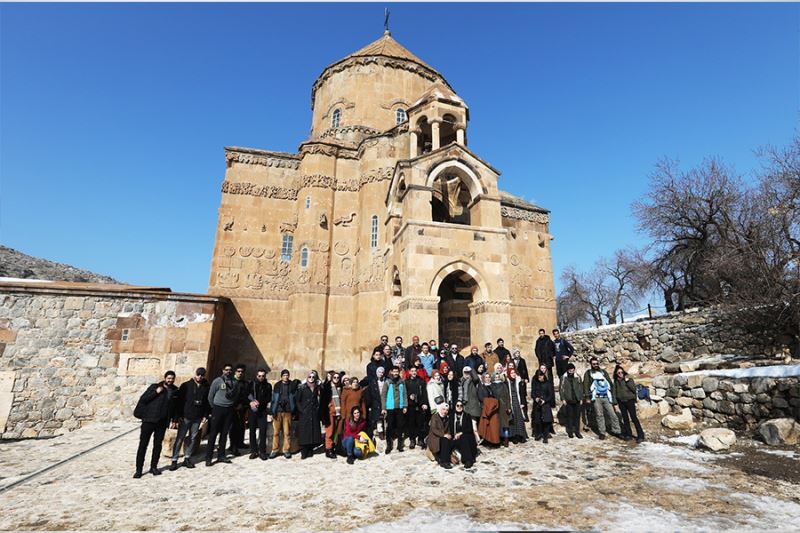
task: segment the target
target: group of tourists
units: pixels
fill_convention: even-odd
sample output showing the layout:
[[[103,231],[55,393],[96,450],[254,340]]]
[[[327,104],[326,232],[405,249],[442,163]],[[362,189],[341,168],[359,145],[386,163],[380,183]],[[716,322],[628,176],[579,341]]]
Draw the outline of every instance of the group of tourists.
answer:
[[[282,369],[278,383],[268,383],[266,369],[258,369],[254,381],[245,380],[246,365],[224,365],[221,375],[208,382],[205,368],[198,368],[192,378],[176,388],[174,371],[167,371],[162,382],[150,385],[140,398],[133,414],[142,421],[134,478],[142,477],[147,448],[152,438],[153,445],[150,472],[159,476],[158,462],[167,428],[177,429],[170,470],[177,470],[181,448],[185,445],[184,467],[194,468],[193,456],[203,426],[208,423],[208,442],[205,452],[205,466],[213,466],[215,449],[218,462],[228,463],[245,448],[244,435],[249,430],[250,459],[291,458],[293,447],[298,448],[302,459],[310,458],[322,445],[328,458],[346,456],[349,465],[375,454],[377,441],[385,443],[384,453],[399,452],[420,447],[445,470],[458,463],[472,469],[481,447],[506,447],[528,441],[528,423],[534,439],[546,444],[555,433],[553,408],[557,408],[555,374],[558,378],[558,414],[569,438],[583,438],[580,425],[594,427],[601,440],[609,433],[624,440],[632,440],[631,423],[636,429],[636,442],[641,442],[645,436],[636,414],[637,386],[619,364],[610,377],[593,356],[582,378],[571,361],[576,350],[554,329],[552,338],[541,328],[534,350],[538,365],[531,374],[521,351],[507,349],[502,338],[484,345],[483,351],[473,345],[465,357],[457,344],[422,342],[415,335],[407,348],[399,335],[391,345],[385,334],[374,349],[363,378],[329,370],[323,378],[313,369],[300,381]],[[267,436],[270,429],[273,434],[268,448]]]

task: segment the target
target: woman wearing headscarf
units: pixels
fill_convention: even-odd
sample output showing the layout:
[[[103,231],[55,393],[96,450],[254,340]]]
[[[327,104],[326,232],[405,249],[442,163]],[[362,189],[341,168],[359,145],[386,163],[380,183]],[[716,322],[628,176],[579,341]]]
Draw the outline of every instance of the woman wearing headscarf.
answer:
[[[551,383],[547,380],[547,376],[538,369],[535,374],[532,389],[532,400],[533,404],[532,419],[532,427],[535,440],[541,440],[547,445],[552,429],[553,421],[552,410],[550,403],[551,398],[554,394]]]
[[[494,396],[490,374],[485,373],[481,383],[478,388],[478,396],[481,403],[481,413],[478,426],[478,433],[485,443],[496,445],[501,444],[501,439],[499,413],[499,402]]]
[[[440,374],[438,370],[434,370],[431,379],[427,385],[427,396],[429,404],[429,409],[430,413],[435,413],[438,407],[439,403],[443,403],[446,402],[445,391],[445,387]]]
[[[450,450],[449,439],[453,438],[449,431],[449,420],[448,416],[449,410],[449,405],[445,402],[438,405],[436,414],[432,416],[427,440],[428,448],[439,465],[446,469],[451,469]]]
[[[513,413],[511,397],[504,373],[500,372],[493,373],[492,392],[492,396],[498,400],[498,425],[500,429],[501,442],[504,447],[508,447],[509,439],[509,427]],[[495,366],[502,370],[502,366],[499,363]]]
[[[521,388],[524,386],[521,379],[516,375],[516,371],[513,367],[508,369],[507,376],[507,385],[511,402],[511,420],[509,424],[509,439],[516,444],[526,441],[528,437],[525,424],[521,401]]]

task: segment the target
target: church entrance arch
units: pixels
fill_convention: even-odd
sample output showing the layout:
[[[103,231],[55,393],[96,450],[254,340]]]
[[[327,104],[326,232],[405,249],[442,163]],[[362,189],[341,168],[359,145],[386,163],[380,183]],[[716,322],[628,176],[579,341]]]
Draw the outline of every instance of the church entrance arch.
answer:
[[[470,344],[471,334],[471,310],[469,305],[473,303],[477,285],[476,281],[463,271],[457,271],[449,274],[442,280],[437,292],[439,297],[438,312],[438,329],[440,342],[456,343],[460,348]]]

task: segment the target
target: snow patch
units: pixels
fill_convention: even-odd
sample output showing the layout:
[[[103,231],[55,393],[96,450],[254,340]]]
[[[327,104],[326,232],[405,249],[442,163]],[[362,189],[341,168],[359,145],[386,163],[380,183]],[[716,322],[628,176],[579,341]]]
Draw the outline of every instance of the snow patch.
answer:
[[[0,283],[54,283],[54,281],[50,280],[34,279],[22,278],[4,277],[0,277]]]
[[[535,531],[530,524],[518,524],[506,522],[501,522],[489,524],[476,522],[464,514],[451,514],[439,513],[435,514],[426,512],[424,520],[420,520],[420,514],[411,514],[404,518],[394,522],[372,524],[353,531],[360,533],[450,533],[454,531],[495,531],[510,530]]]
[[[714,460],[714,456],[697,451],[681,447],[677,447],[664,444],[645,442],[636,447],[632,452],[634,456],[654,467],[667,470],[684,470],[699,473],[704,473],[712,470],[703,464]]]
[[[760,452],[768,454],[793,458],[797,457],[797,454],[794,452],[786,450],[778,450],[762,448],[758,448]]]
[[[701,375],[736,378],[760,378],[765,377],[776,378],[800,376],[800,365],[774,365],[772,366],[766,366],[746,368],[708,370],[689,372],[682,374],[687,376],[696,375]]]
[[[697,492],[713,488],[717,488],[722,486],[711,484],[707,480],[700,478],[682,478],[674,476],[668,476],[650,479],[646,482],[662,490],[681,493],[686,492]]]
[[[678,444],[683,444],[687,445],[691,448],[697,448],[699,440],[699,435],[695,434],[691,435],[682,436],[667,438],[666,441]]]

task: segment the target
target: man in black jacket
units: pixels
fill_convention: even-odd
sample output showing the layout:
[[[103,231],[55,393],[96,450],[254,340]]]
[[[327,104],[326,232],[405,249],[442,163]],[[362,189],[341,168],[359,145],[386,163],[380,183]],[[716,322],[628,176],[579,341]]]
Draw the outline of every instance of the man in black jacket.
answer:
[[[177,388],[174,384],[175,378],[175,372],[170,370],[165,373],[163,381],[150,385],[140,398],[133,414],[142,420],[139,444],[136,459],[136,470],[133,478],[141,478],[147,449],[151,436],[153,440],[150,474],[157,475],[161,474],[157,467],[162,448],[163,438],[171,421],[174,427],[178,424],[175,420],[175,407],[177,396]]]
[[[556,371],[560,380],[567,371],[567,366],[575,351],[572,345],[565,339],[561,336],[558,329],[552,329],[553,337],[554,351],[556,366]]]
[[[209,384],[205,377],[206,369],[201,367],[196,370],[195,377],[183,383],[179,388],[176,408],[177,412],[176,417],[179,421],[178,433],[173,448],[172,460],[170,470],[177,470],[179,452],[187,436],[189,440],[185,448],[186,452],[183,465],[189,468],[194,468],[191,456],[198,442],[197,437],[201,426],[207,419],[212,409],[208,401]]]
[[[408,397],[408,411],[406,423],[410,440],[410,449],[415,449],[418,439],[421,446],[427,432],[427,419],[428,401],[426,384],[423,379],[418,376],[418,368],[413,365],[409,371],[409,377],[406,382]]]
[[[229,435],[230,441],[230,453],[235,456],[240,456],[239,448],[245,448],[244,438],[245,432],[245,424],[247,419],[248,407],[249,401],[247,397],[249,386],[245,378],[246,366],[243,364],[237,364],[234,371],[233,378],[239,384],[238,393],[235,399],[231,426]]]
[[[265,461],[269,458],[266,447],[268,426],[271,421],[270,405],[272,398],[272,385],[266,380],[267,373],[265,369],[258,369],[256,379],[247,386],[249,405],[249,429],[250,459],[260,458]],[[258,436],[255,434],[258,429]]]
[[[539,335],[535,345],[535,352],[540,366],[543,365],[547,366],[549,377],[549,381],[553,382],[553,370],[555,354],[555,347],[553,342],[543,329],[539,329],[538,333]]]

